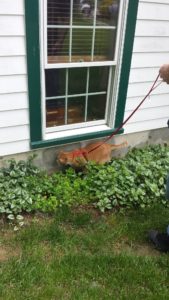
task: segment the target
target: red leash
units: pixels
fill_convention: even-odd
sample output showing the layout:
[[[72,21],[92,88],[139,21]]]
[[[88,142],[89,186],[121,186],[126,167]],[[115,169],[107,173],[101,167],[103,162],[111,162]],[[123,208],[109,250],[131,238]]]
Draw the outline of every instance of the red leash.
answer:
[[[101,143],[89,151],[87,152],[90,153],[102,146],[105,143],[120,131],[122,128],[135,113],[140,107],[147,98],[151,93],[154,89],[155,89],[164,81],[160,81],[156,86],[156,84],[158,80],[160,75],[158,75],[155,80],[152,86],[149,91],[139,104],[132,112],[119,126],[116,130]],[[81,149],[73,151],[73,157],[82,156],[84,155],[86,158],[87,151],[83,150],[84,149],[80,150]]]
[[[113,133],[109,136],[100,144],[89,151],[88,153],[90,153],[99,148],[100,147],[115,135],[119,132],[122,128],[134,114],[139,108],[151,93],[151,92],[159,86],[162,82],[162,81],[156,85],[156,84],[158,80],[160,75],[158,75],[155,80],[152,86],[149,91],[143,99],[139,104],[132,112],[119,126]]]

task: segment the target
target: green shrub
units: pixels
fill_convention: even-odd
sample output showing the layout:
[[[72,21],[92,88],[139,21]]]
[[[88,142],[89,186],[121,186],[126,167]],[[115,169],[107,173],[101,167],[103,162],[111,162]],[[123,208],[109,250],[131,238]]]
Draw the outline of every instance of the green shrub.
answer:
[[[21,214],[23,211],[27,212],[31,212],[32,208],[32,197],[31,193],[28,188],[26,178],[33,176],[40,176],[40,170],[34,166],[32,162],[34,157],[30,157],[27,161],[21,161],[17,162],[13,160],[9,161],[9,166],[0,170],[0,213],[7,215],[7,218],[12,221],[16,220],[21,226],[23,218]]]
[[[166,176],[169,170],[169,148],[164,146],[157,145],[153,146],[150,146],[143,149],[132,149],[124,159],[115,159],[109,164],[102,166],[91,164],[87,166],[88,172],[86,178],[86,185],[89,193],[96,202],[101,211],[115,207],[142,207],[149,206],[156,202],[161,202],[166,205],[168,204],[165,198],[165,186]]]
[[[41,194],[39,194],[35,202],[35,206],[34,206],[36,210],[40,210],[43,212],[52,212],[56,210],[58,208],[64,206],[70,206],[74,204],[75,205],[83,203],[86,203],[88,200],[88,196],[89,196],[86,192],[85,181],[83,181],[83,178],[79,175],[81,174],[76,174],[74,170],[70,168],[70,169],[67,170],[65,174],[64,174],[60,172],[54,174],[50,177],[46,177],[44,181],[44,186],[42,186]],[[44,189],[46,185],[47,189],[45,191]]]
[[[96,206],[102,211],[116,207],[117,208],[146,207],[158,202],[167,206],[168,204],[165,198],[165,188],[166,178],[169,168],[169,148],[164,146],[157,145],[146,147],[143,149],[132,149],[124,159],[113,159],[111,162],[104,165],[98,165],[91,162],[87,165],[84,173],[77,173],[71,168],[64,173],[58,172],[50,176],[43,172],[33,165],[33,158],[28,159],[28,161],[21,161],[17,163],[13,160],[9,162],[9,167],[0,169],[0,214],[5,214],[9,219],[23,225],[23,220],[22,213],[25,212],[39,211],[51,213],[64,206],[68,206],[83,204],[90,202]]]

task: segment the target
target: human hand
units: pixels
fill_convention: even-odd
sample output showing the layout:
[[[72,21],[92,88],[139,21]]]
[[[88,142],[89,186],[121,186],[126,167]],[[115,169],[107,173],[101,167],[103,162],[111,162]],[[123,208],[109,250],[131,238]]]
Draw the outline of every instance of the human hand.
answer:
[[[165,82],[168,84],[169,84],[169,64],[166,64],[162,65],[159,71],[159,74],[160,76],[163,80]]]

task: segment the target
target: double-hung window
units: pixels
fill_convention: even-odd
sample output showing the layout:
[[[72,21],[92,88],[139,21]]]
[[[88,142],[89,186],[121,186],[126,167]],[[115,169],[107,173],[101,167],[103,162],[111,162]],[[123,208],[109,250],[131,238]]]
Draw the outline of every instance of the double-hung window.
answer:
[[[126,31],[127,22],[129,27],[132,23],[128,19],[132,13],[131,10],[133,5],[135,14],[131,30],[132,36],[129,33],[129,49],[131,52],[136,16],[137,4],[131,4],[132,0],[40,0],[25,0],[26,8],[27,39],[28,59],[29,92],[30,104],[30,118],[32,137],[32,145],[38,143],[48,141],[61,141],[66,138],[71,139],[78,137],[83,137],[101,132],[105,135],[116,126],[117,114],[119,107],[118,99],[120,96],[120,80],[128,81],[129,66],[126,78],[122,73],[122,69],[124,62],[124,51],[127,40]],[[34,67],[40,71],[34,73],[39,75],[39,99],[32,99],[33,95],[33,81],[30,76],[36,76],[31,73]],[[36,10],[38,19],[34,32],[30,32],[30,18],[35,23]],[[29,50],[32,44],[37,42],[34,37],[38,35],[38,51]],[[34,61],[39,58],[39,64],[36,63],[29,68],[31,58]],[[36,113],[37,115],[38,129],[34,134]],[[35,11],[32,17],[30,8],[33,4]],[[123,105],[121,115],[124,113],[124,102]],[[130,53],[128,61],[132,57]],[[35,92],[37,97],[38,91]],[[28,39],[32,38],[32,42]],[[30,56],[34,54],[34,58]]]

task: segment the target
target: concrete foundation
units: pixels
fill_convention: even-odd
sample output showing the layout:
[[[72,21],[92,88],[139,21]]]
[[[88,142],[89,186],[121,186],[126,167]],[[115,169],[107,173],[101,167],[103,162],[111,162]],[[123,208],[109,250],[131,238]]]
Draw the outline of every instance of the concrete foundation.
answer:
[[[36,154],[34,161],[35,165],[36,165],[42,169],[51,172],[55,170],[59,170],[61,168],[57,162],[57,155],[61,150],[68,151],[74,150],[74,149],[83,147],[88,144],[95,142],[90,140],[91,141],[80,142],[72,144],[40,149],[27,152],[28,153],[23,153],[11,155],[10,156],[0,157],[0,167],[7,166],[7,161],[13,158],[17,161],[21,160],[25,160],[32,155]],[[131,148],[136,147],[143,147],[149,144],[169,144],[169,128],[162,128],[164,129],[159,129],[140,132],[130,134],[126,134],[118,135],[109,142],[112,143],[117,144],[126,140],[128,144],[128,147],[122,149],[116,150],[112,152],[112,156],[115,157],[124,156]]]

